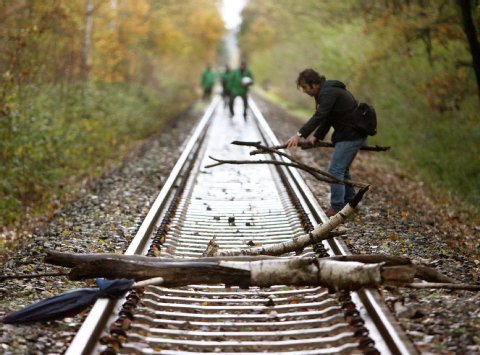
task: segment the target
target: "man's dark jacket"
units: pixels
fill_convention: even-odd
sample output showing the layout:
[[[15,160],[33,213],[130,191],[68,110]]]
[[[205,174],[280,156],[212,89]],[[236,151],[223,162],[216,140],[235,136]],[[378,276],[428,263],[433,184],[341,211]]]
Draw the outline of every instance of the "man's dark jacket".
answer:
[[[357,102],[351,93],[347,91],[344,83],[336,80],[326,80],[321,87],[315,99],[316,103],[316,112],[309,120],[299,131],[302,136],[306,138],[316,129],[314,135],[318,140],[322,140],[328,132],[331,126],[335,129],[332,135],[332,142],[335,143],[341,141],[350,141],[367,137],[355,129],[355,122],[356,116],[353,112],[357,106]]]

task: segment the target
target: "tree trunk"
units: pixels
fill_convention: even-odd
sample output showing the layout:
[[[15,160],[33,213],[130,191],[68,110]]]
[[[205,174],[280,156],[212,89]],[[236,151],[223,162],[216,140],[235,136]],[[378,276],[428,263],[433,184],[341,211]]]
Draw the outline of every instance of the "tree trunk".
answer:
[[[463,28],[469,43],[471,53],[473,62],[473,67],[475,72],[477,84],[477,93],[480,99],[480,46],[472,16],[472,7],[471,0],[456,0],[461,9],[462,15]]]
[[[155,264],[181,262],[187,261],[198,262],[206,262],[211,261],[215,262],[222,261],[256,261],[275,258],[271,256],[260,256],[254,257],[244,256],[222,257],[213,257],[191,258],[185,259],[173,258],[150,257],[138,255],[106,254],[102,253],[77,254],[67,253],[50,250],[47,253],[44,260],[47,263],[59,266],[68,267],[72,268],[79,265],[100,260],[105,260],[122,261],[136,263],[143,263],[155,265]]]
[[[94,7],[93,0],[85,0],[85,10],[84,33],[83,46],[82,50],[81,65],[81,76],[83,80],[87,81],[89,77],[90,64],[92,36],[93,26],[93,19]]]
[[[301,257],[285,258],[278,258],[270,256],[243,256],[192,258],[183,259],[159,258],[134,255],[102,254],[74,254],[48,251],[45,261],[51,264],[73,268],[68,277],[75,280],[89,277],[128,278],[139,280],[162,277],[164,286],[181,286],[196,283],[238,285],[243,287],[252,286],[270,286],[275,284],[298,285],[313,285],[341,289],[355,289],[361,285],[376,285],[371,280],[370,271],[361,271],[362,275],[355,275],[357,267],[362,270],[379,267],[382,279],[387,285],[402,286],[409,284],[415,278],[438,283],[458,284],[457,281],[443,275],[434,269],[425,266],[413,264],[409,258],[396,256],[380,255],[352,255],[336,256],[318,259]],[[317,277],[321,276],[321,281],[311,281]],[[365,276],[370,281],[365,281]],[[363,275],[364,272],[370,276]]]
[[[142,280],[159,277],[163,278],[162,286],[171,287],[178,287],[193,284],[225,284],[227,287],[237,285],[243,288],[251,286],[268,287],[275,285],[308,286],[320,286],[338,290],[357,290],[363,287],[378,287],[385,281],[394,284],[411,284],[414,280],[415,269],[408,265],[386,267],[381,264],[365,264],[357,262],[346,262],[327,259],[305,258],[268,258],[254,261],[242,260],[216,260],[208,258],[193,260],[188,259],[172,261],[155,262],[132,260],[130,256],[123,258],[111,258],[107,253],[103,258],[99,255],[92,261],[82,263],[74,267],[69,274],[69,279],[76,280],[95,277],[116,278],[127,278],[137,280]]]

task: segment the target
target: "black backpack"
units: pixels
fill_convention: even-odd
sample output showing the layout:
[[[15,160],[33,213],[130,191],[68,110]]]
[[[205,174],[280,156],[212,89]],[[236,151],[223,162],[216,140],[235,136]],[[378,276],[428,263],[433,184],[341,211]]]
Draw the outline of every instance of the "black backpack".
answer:
[[[377,131],[377,118],[375,109],[370,105],[363,102],[358,104],[357,108],[355,110],[356,117],[355,121],[355,128],[362,133],[372,136],[376,135]]]

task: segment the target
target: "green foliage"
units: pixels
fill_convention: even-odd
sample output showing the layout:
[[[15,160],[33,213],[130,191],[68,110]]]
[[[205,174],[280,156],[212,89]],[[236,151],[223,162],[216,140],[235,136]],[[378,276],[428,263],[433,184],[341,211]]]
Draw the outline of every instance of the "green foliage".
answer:
[[[379,135],[369,138],[371,144],[391,145],[393,149],[389,155],[401,162],[403,166],[418,175],[432,186],[440,187],[473,206],[480,206],[480,127],[478,123],[480,108],[472,67],[457,65],[471,60],[467,42],[463,34],[457,7],[452,3],[445,3],[441,6],[435,2],[424,2],[422,6],[413,3],[393,2],[401,5],[395,6],[387,2],[366,1],[326,2],[306,1],[299,7],[298,2],[284,1],[281,8],[272,0],[257,1],[251,0],[245,13],[247,26],[242,33],[242,42],[246,47],[250,56],[250,64],[259,83],[268,82],[271,93],[288,101],[289,109],[314,109],[312,100],[295,88],[295,78],[302,69],[312,67],[328,77],[344,81],[358,99],[373,103],[379,116]],[[264,41],[259,30],[254,28],[261,18],[272,31],[265,36],[269,45],[257,48],[249,44]]]
[[[198,77],[207,61],[214,61],[216,54],[216,45],[224,33],[224,27],[215,0],[185,0],[180,2],[171,0],[101,1],[94,0],[18,1],[0,0],[0,17],[3,25],[0,34],[0,171],[0,228],[21,219],[21,213],[31,209],[45,207],[51,197],[61,194],[63,188],[83,177],[96,175],[109,161],[121,159],[134,144],[159,130],[168,118],[179,112],[195,99],[192,87],[198,85]],[[85,12],[87,3],[91,5],[90,10]]]
[[[6,225],[14,222],[18,215],[28,206],[44,203],[53,195],[60,193],[65,185],[86,176],[94,176],[109,160],[120,160],[128,147],[158,131],[167,119],[186,107],[181,105],[173,107],[168,101],[180,90],[169,90],[169,94],[159,98],[157,93],[142,87],[129,86],[125,84],[112,84],[99,83],[72,86],[44,85],[36,90],[37,94],[27,103],[22,103],[16,98],[11,99],[13,110],[0,121],[0,159],[2,166],[0,173],[0,224]],[[184,105],[190,101],[187,96]]]

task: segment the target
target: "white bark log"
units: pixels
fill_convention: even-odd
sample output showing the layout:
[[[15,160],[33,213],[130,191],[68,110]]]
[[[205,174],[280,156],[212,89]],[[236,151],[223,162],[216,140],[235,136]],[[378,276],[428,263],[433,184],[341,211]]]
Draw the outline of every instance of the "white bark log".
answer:
[[[382,264],[365,264],[357,262],[344,262],[328,260],[297,258],[291,259],[277,259],[247,262],[227,261],[220,261],[221,266],[250,271],[250,284],[261,287],[268,287],[274,285],[297,285],[322,286],[334,289],[351,290],[357,290],[363,287],[378,287],[382,282],[381,273]]]
[[[312,232],[293,239],[289,241],[265,247],[256,247],[241,249],[231,249],[219,250],[214,256],[223,256],[246,255],[254,256],[257,255],[269,255],[276,256],[300,250],[310,245],[317,243],[327,238],[330,232],[344,221],[347,217],[353,213],[355,209],[348,204],[343,209],[334,216],[326,223],[317,225]]]

